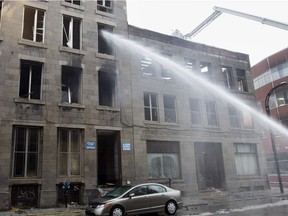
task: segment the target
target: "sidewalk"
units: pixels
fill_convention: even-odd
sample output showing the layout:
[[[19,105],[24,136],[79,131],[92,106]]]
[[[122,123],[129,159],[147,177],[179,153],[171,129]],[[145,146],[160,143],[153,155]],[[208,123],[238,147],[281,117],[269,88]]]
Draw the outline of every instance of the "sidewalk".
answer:
[[[199,214],[205,212],[215,212],[221,209],[233,209],[246,207],[248,206],[259,205],[277,202],[281,200],[288,200],[288,193],[281,194],[278,188],[274,188],[274,189],[262,191],[249,191],[233,193],[231,192],[215,190],[209,190],[201,192],[198,196],[188,197],[183,197],[183,211],[188,211],[194,214]],[[58,208],[36,209],[13,209],[9,211],[4,212],[0,212],[0,216],[43,216],[47,215],[66,216],[81,216],[85,215],[84,212],[85,206],[69,206],[66,208]]]

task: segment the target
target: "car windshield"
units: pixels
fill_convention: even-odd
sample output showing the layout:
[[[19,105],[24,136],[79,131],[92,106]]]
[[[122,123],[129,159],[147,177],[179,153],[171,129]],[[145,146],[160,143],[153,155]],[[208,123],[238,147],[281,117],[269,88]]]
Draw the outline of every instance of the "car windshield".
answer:
[[[121,186],[119,187],[118,187],[113,190],[105,195],[103,196],[106,197],[116,197],[120,196],[130,189],[131,189],[132,186]]]

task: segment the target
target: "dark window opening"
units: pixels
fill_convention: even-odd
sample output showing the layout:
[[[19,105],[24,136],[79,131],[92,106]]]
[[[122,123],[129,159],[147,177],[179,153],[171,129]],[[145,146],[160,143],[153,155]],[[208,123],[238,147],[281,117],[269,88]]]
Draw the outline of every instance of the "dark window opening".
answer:
[[[31,40],[35,42],[44,42],[44,33],[45,11],[43,10],[33,8],[29,7],[25,7],[24,10],[24,14],[23,29],[22,38],[24,39]]]
[[[157,99],[157,95],[152,93],[144,93],[144,110],[145,120],[150,121],[158,121],[158,110]]]
[[[97,0],[97,10],[99,10],[103,12],[112,13],[112,1],[110,0]]]
[[[169,80],[173,79],[172,78],[172,73],[168,68],[163,65],[161,65],[161,75],[162,79]],[[171,55],[170,54],[162,53],[162,56],[168,59],[171,59]]]
[[[72,3],[70,4],[80,5],[80,0],[65,0],[65,2]]]
[[[235,89],[235,85],[233,77],[233,71],[231,67],[228,67],[222,66],[222,71],[224,79],[225,86],[229,89]]]
[[[244,92],[248,92],[248,88],[247,83],[246,74],[245,70],[241,69],[236,69],[237,79],[238,90]]]
[[[22,127],[18,126],[14,127],[13,142],[14,146],[13,147],[13,164],[14,162],[13,171],[13,177],[27,177],[25,178],[34,177],[38,177],[39,161],[39,150],[42,139],[41,134],[41,128],[33,127]]]
[[[176,98],[175,96],[165,95],[163,96],[164,102],[164,110],[165,122],[171,122],[175,123],[176,121]]]
[[[211,63],[207,62],[200,62],[200,70],[201,74],[207,77],[211,77],[212,75],[211,67]]]
[[[236,108],[235,106],[231,105],[229,105],[228,108],[229,116],[230,126],[234,128],[240,128],[240,125],[239,112]]]
[[[62,102],[73,103],[82,103],[80,102],[81,98],[81,68],[72,67],[68,66],[62,66],[61,80],[62,92]]]
[[[80,49],[81,47],[81,20],[76,18],[67,16],[63,16],[63,46],[75,49]]]
[[[0,23],[1,21],[2,10],[3,0],[0,0]]]
[[[195,71],[196,67],[196,60],[190,58],[186,58],[184,59],[185,61],[185,66],[188,70]]]
[[[99,24],[98,22],[98,52],[103,54],[112,55],[113,55],[113,49],[112,44],[108,43],[108,42],[103,35],[103,31],[105,31],[109,33],[113,33],[113,27],[107,25]]]
[[[155,77],[156,75],[155,71],[155,67],[154,67],[152,59],[149,57],[142,57],[141,60],[141,67],[142,75],[150,77]]]
[[[111,107],[115,106],[116,102],[115,103],[116,83],[116,74],[107,72],[99,71],[98,75],[99,85],[99,105],[107,106]]]
[[[19,93],[19,97],[23,98],[34,99],[41,99],[41,92],[42,72],[42,63],[37,62],[25,61],[21,61],[20,84]]]

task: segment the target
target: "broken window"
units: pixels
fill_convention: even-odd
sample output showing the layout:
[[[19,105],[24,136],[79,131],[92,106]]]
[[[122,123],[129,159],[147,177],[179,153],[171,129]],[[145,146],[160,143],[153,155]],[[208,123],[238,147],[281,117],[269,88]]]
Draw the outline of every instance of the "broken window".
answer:
[[[164,110],[165,122],[169,122],[174,123],[176,122],[176,97],[174,96],[169,95],[165,95],[163,96],[164,104]]]
[[[222,66],[222,71],[224,79],[225,86],[229,89],[235,89],[235,86],[233,76],[233,71],[231,67]]]
[[[173,79],[172,78],[172,72],[167,68],[163,65],[161,65],[161,75],[162,79],[169,80]],[[172,58],[171,57],[171,55],[169,54],[162,53],[162,56],[168,59]]]
[[[241,69],[236,69],[237,79],[238,90],[244,92],[248,92],[248,88],[247,83],[246,74],[245,70]]]
[[[65,2],[77,5],[80,5],[80,0],[65,0]]]
[[[23,27],[22,38],[36,42],[44,42],[44,38],[45,20],[45,11],[43,10],[25,6],[24,9],[24,14]]]
[[[73,103],[81,103],[81,68],[74,67],[68,66],[62,66],[61,80],[62,92],[62,102]]]
[[[99,89],[99,105],[112,107],[116,105],[116,96],[115,98],[116,92],[116,74],[107,72],[99,71],[98,74],[98,79],[99,85],[98,83]]]
[[[3,0],[0,0],[0,24],[1,24],[2,10],[3,4]]]
[[[188,70],[195,71],[196,67],[196,60],[190,58],[186,58],[184,59],[185,61],[185,66]]]
[[[235,150],[235,157],[236,169],[237,175],[256,175],[259,173],[257,152],[256,151],[256,145],[254,144],[245,144],[247,143],[242,144],[236,143],[238,144],[234,144]]]
[[[15,126],[13,129],[13,177],[38,177],[39,162],[40,158],[39,157],[39,150],[41,145],[42,137],[42,132],[41,128],[37,127]]]
[[[207,77],[211,77],[212,73],[211,68],[211,63],[207,62],[200,62],[200,70],[201,74],[202,74]]]
[[[152,59],[149,57],[144,57],[144,55],[141,59],[141,67],[142,75],[150,77],[154,76],[152,77],[155,77],[156,76],[155,71],[155,67],[154,67]]]
[[[201,100],[196,98],[190,98],[190,104],[191,120],[192,124],[199,125],[203,124],[202,123],[202,115],[201,104]]]
[[[239,112],[235,106],[231,105],[229,105],[228,108],[229,115],[230,127],[235,128],[240,128],[239,113]]]
[[[113,13],[112,12],[112,1],[110,0],[97,0],[97,10],[99,10],[103,12]]]
[[[145,120],[150,121],[158,121],[158,108],[157,99],[157,95],[152,93],[144,93],[144,106]]]
[[[80,129],[70,129],[60,128],[58,131],[58,148],[59,146],[58,153],[58,175],[63,176],[80,175],[80,163],[81,157],[80,159],[81,154],[80,149],[82,141],[82,134]]]
[[[211,100],[207,100],[206,103],[206,108],[208,124],[210,126],[218,126],[218,118],[217,114],[216,101]]]
[[[64,15],[63,18],[63,46],[75,49],[81,49],[81,19]]]
[[[23,98],[32,99],[36,99],[40,100],[41,98],[41,93],[42,73],[42,68],[43,64],[38,62],[28,61],[24,61],[23,59],[20,64],[21,69],[20,74],[20,80],[19,97]]]
[[[106,54],[109,55],[113,55],[113,50],[112,43],[108,43],[108,42],[104,36],[103,33],[103,31],[110,33],[113,33],[113,27],[106,25],[98,23],[98,53]]]
[[[148,174],[148,178],[150,179],[171,178],[175,179],[179,179],[181,176],[180,169],[181,171],[180,162],[180,153],[179,142],[167,141],[147,141],[147,154]]]

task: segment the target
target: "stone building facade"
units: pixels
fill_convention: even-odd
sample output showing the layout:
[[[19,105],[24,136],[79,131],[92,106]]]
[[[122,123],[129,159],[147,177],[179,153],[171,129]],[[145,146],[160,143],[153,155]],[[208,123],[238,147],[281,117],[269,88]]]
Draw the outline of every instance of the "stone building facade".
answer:
[[[65,203],[65,189],[69,189],[69,202],[85,203],[96,195],[97,187],[111,187],[124,184],[129,180],[132,184],[149,181],[154,181],[166,184],[172,178],[172,186],[181,190],[187,195],[195,194],[208,188],[217,188],[225,190],[252,190],[266,187],[265,176],[266,168],[259,127],[252,122],[252,117],[203,89],[196,89],[193,83],[190,85],[179,80],[173,71],[149,56],[123,49],[107,41],[100,32],[104,30],[154,48],[160,54],[203,76],[228,90],[254,107],[255,101],[248,55],[190,42],[177,38],[129,26],[127,22],[125,1],[45,1],[1,1],[0,54],[1,89],[0,118],[1,135],[0,140],[0,209],[7,209],[11,207],[50,207]]]

